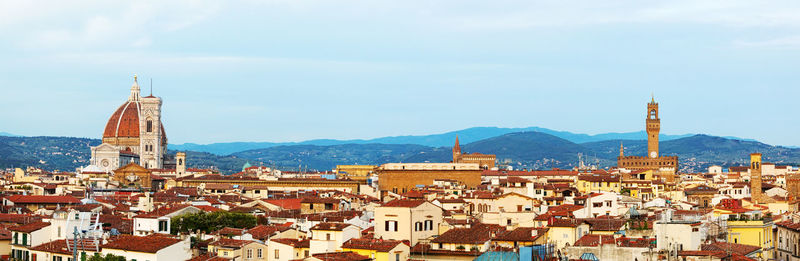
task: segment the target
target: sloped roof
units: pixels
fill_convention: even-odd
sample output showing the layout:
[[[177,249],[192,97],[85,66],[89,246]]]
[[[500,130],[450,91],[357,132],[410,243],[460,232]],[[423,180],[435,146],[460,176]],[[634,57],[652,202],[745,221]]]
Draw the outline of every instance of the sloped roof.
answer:
[[[116,249],[139,252],[150,253],[155,253],[160,250],[180,242],[182,240],[162,235],[155,234],[146,236],[123,235],[125,234],[117,236],[116,238],[111,238],[109,243],[102,245],[103,248]]]

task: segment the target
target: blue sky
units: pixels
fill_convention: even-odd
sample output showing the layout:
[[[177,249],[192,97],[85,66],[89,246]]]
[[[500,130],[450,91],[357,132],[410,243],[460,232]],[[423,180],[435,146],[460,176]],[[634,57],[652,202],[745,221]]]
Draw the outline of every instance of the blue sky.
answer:
[[[317,138],[343,139],[436,133],[477,126],[521,127],[536,126],[582,133],[625,132],[643,130],[646,103],[653,92],[661,105],[662,132],[672,134],[695,133],[752,138],[772,144],[800,145],[797,99],[800,93],[800,1],[404,1],[171,1],[167,5],[157,1],[0,1],[0,131],[26,135],[99,137],[110,114],[127,98],[134,73],[139,74],[145,94],[152,77],[155,95],[163,97],[165,125],[171,143],[245,141],[296,141]]]

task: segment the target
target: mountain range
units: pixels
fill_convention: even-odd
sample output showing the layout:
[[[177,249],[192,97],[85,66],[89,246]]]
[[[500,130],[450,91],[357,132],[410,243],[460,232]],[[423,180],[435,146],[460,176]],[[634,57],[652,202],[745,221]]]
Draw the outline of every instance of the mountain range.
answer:
[[[620,144],[624,145],[626,155],[645,155],[647,147],[643,132],[595,135],[575,134],[564,132],[549,133],[536,131],[513,131],[521,129],[491,128],[472,128],[464,130],[427,136],[410,136],[390,137],[354,142],[331,140],[319,140],[288,144],[272,143],[269,147],[252,149],[245,142],[237,150],[236,143],[220,143],[213,146],[230,146],[229,150],[235,152],[225,155],[187,149],[178,145],[170,145],[170,156],[177,151],[186,151],[188,166],[202,168],[217,167],[224,173],[239,172],[246,161],[254,165],[270,165],[286,170],[308,169],[329,170],[340,164],[379,164],[391,162],[448,162],[452,159],[451,148],[455,135],[459,135],[464,153],[478,152],[496,155],[501,166],[517,169],[528,169],[571,168],[578,165],[579,155],[585,164],[601,167],[615,166]],[[666,156],[675,155],[680,157],[681,172],[693,172],[704,171],[710,165],[732,166],[745,164],[750,152],[763,152],[765,160],[779,164],[796,165],[800,160],[800,149],[765,144],[755,141],[705,135],[663,135],[660,147],[662,154]],[[71,171],[78,167],[88,165],[90,154],[89,147],[100,143],[99,139],[63,137],[18,137],[0,136],[0,167],[17,167],[34,166],[52,170]],[[429,144],[395,144],[403,141]]]
[[[317,139],[298,142],[236,142],[203,144],[187,143],[170,145],[170,149],[206,152],[219,155],[227,155],[243,151],[281,146],[302,145],[311,145],[324,146],[350,144],[413,144],[434,147],[452,146],[457,135],[462,143],[468,143],[517,132],[538,132],[548,134],[576,143],[582,143],[609,140],[639,140],[646,139],[647,135],[645,131],[618,133],[607,133],[592,135],[560,131],[538,127],[516,128],[482,127],[475,127],[466,129],[438,134],[424,135],[391,136],[372,139],[353,139],[349,140]],[[672,135],[660,134],[660,140],[665,141],[688,137],[695,134]],[[736,137],[725,137],[731,139],[746,140]]]

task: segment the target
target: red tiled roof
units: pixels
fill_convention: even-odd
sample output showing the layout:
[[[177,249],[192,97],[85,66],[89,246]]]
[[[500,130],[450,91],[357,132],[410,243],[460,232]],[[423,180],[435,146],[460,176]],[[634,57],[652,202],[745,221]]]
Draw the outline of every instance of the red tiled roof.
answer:
[[[62,239],[60,240],[56,240],[32,247],[31,250],[52,253],[71,255],[73,252],[67,249],[67,240]],[[76,247],[80,250],[95,252],[95,243],[86,241],[82,245],[80,240]],[[70,245],[74,245],[74,241],[70,241]]]
[[[10,231],[13,231],[26,233],[30,233],[46,227],[51,225],[51,223],[47,222],[40,222],[42,221],[23,225],[9,228]]]
[[[647,247],[655,244],[656,240],[655,238],[646,239],[640,238],[635,238],[621,237],[617,238],[613,235],[602,235],[589,234],[585,235],[575,242],[574,246],[588,246],[592,247],[602,245],[611,244],[615,244],[620,247],[628,247],[647,248]]]
[[[235,228],[229,227],[225,227],[221,229],[220,228],[217,232],[216,230],[216,234],[229,236],[236,235],[240,235],[244,234],[245,230],[246,229]]]
[[[283,244],[292,246],[295,248],[309,248],[310,244],[310,240],[309,239],[303,240],[287,238],[280,238],[276,239],[271,239],[271,241]]]
[[[205,212],[212,212],[225,211],[222,209],[211,206],[203,205],[196,205],[198,206],[194,206]]]
[[[388,252],[404,242],[400,241],[392,240],[370,239],[354,238],[344,243],[341,248],[354,249],[375,250],[379,252]]]
[[[139,252],[151,253],[155,253],[160,250],[180,242],[182,240],[162,235],[152,234],[154,235],[144,236],[120,235],[115,238],[111,238],[109,243],[102,245],[103,248],[116,249]]]
[[[37,222],[42,220],[42,218],[38,216],[34,216],[23,214],[14,214],[0,213],[0,223],[8,223],[25,224]]]
[[[324,253],[314,254],[313,257],[320,260],[325,261],[368,261],[372,260],[371,258],[348,251],[349,252],[338,252]]]
[[[253,242],[253,241],[246,240],[242,240],[230,239],[222,238],[208,244],[211,245],[224,247],[231,248],[239,248],[243,247],[243,246]]]
[[[33,195],[13,195],[6,198],[7,200],[12,202],[16,204],[79,204],[81,203],[79,199],[71,196],[55,196]]]
[[[350,224],[342,223],[320,223],[311,228],[311,230],[317,230],[336,231],[341,231],[350,226],[352,226]]]
[[[275,233],[281,231],[285,231],[289,229],[289,227],[283,226],[277,226],[259,225],[257,226],[249,229],[245,232],[252,235],[254,239],[264,240],[270,237]]]
[[[302,199],[300,198],[287,198],[285,199],[274,199],[262,200],[265,202],[279,207],[283,209],[300,209],[301,207],[301,203]]]
[[[736,253],[742,255],[748,255],[761,249],[760,247],[741,244],[732,243],[724,242],[714,242],[710,244],[701,245],[701,250],[716,251],[728,251]]]
[[[497,225],[480,224],[476,224],[468,228],[453,228],[430,241],[434,243],[442,243],[481,244],[488,241],[497,234],[501,233],[505,233],[505,228]]]
[[[333,204],[337,204],[341,202],[341,200],[332,198],[322,198],[316,197],[318,198],[310,197],[306,197],[308,198],[303,198],[301,201],[301,203],[318,203]]]
[[[188,205],[183,204],[179,205],[168,205],[150,212],[142,214],[136,216],[134,217],[143,218],[155,218],[164,216],[178,211],[184,209],[188,207],[195,207]]]
[[[425,200],[420,200],[402,199],[398,199],[386,203],[381,206],[386,207],[392,207],[411,208],[416,207],[426,202]]]
[[[212,255],[208,253],[207,253],[192,258],[187,261],[229,261],[229,259],[224,258],[217,256]]]
[[[523,227],[519,227],[511,231],[508,231],[504,233],[498,233],[499,235],[494,239],[500,241],[506,241],[529,242],[533,242],[544,234],[548,229],[546,228],[535,228]]]

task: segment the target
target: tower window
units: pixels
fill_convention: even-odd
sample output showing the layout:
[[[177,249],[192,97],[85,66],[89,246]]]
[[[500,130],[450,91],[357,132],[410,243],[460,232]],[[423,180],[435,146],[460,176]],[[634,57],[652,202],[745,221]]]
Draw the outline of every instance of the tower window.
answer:
[[[148,119],[146,123],[146,131],[148,132],[152,132],[153,127],[152,120],[150,120]]]
[[[654,109],[650,111],[650,118],[652,119],[656,119],[656,109],[655,111]]]

